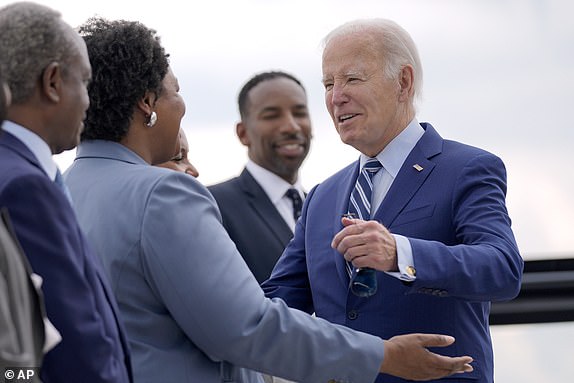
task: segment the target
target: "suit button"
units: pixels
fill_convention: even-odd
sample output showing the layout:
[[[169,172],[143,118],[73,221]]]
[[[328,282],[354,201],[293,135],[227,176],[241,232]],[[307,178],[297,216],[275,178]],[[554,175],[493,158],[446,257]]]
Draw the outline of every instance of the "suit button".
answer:
[[[349,311],[347,315],[348,319],[353,320],[355,320],[358,316],[358,315],[357,311],[354,310],[350,310],[352,311]]]

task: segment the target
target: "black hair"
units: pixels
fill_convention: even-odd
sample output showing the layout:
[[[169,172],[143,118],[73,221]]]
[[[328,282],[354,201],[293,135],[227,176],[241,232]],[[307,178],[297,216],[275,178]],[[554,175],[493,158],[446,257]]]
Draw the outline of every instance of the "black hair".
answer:
[[[242,119],[246,118],[248,106],[248,96],[250,91],[256,86],[260,83],[266,81],[278,78],[284,78],[292,80],[302,88],[304,92],[306,92],[304,87],[300,81],[292,75],[288,73],[281,71],[269,71],[260,73],[249,79],[241,89],[239,93],[238,100],[239,113]]]
[[[149,91],[153,92],[159,97],[162,90],[162,81],[167,74],[169,65],[168,57],[155,31],[138,22],[124,21],[126,20],[110,21],[97,17],[90,19],[78,29],[86,44],[92,70],[92,80],[88,87],[90,102],[81,139],[102,139],[118,142],[127,135],[135,104]]]

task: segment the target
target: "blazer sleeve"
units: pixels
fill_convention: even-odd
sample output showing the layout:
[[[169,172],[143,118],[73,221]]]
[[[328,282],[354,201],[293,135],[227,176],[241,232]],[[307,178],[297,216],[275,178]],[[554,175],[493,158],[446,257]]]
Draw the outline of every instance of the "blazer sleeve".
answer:
[[[224,360],[243,367],[302,382],[317,382],[332,379],[365,383],[375,381],[383,356],[383,340],[314,318],[300,311],[288,308],[283,301],[266,299],[262,291],[221,224],[220,214],[213,198],[206,188],[190,177],[172,172],[156,185],[149,198],[145,210],[141,238],[143,246],[144,272],[152,288],[160,297],[178,324],[193,343],[214,360]],[[300,353],[292,350],[306,350]],[[289,351],[289,358],[284,357]]]
[[[452,217],[443,217],[445,222],[452,222],[455,239],[454,244],[448,245],[442,242],[413,237],[408,237],[412,247],[417,276],[412,286],[411,292],[423,291],[429,288],[440,291],[442,295],[477,301],[490,301],[512,299],[519,293],[523,264],[511,227],[511,223],[505,203],[506,189],[506,171],[503,163],[499,158],[489,153],[471,157],[458,176],[452,196]]]
[[[123,362],[117,359],[115,340],[109,337],[95,297],[95,292],[85,277],[85,270],[90,267],[86,261],[84,242],[72,208],[65,196],[52,181],[44,175],[38,174],[17,178],[6,187],[3,194],[3,199],[8,207],[17,236],[33,270],[43,278],[43,287],[47,316],[62,335],[62,342],[45,355],[43,367],[43,377],[45,382],[129,382]]]

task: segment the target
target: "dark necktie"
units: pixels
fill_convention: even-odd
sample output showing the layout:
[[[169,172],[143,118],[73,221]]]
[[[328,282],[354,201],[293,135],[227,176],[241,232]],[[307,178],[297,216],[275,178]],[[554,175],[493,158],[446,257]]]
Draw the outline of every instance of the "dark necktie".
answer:
[[[382,167],[381,163],[375,158],[370,158],[364,165],[358,177],[354,188],[351,194],[348,211],[354,217],[364,220],[369,220],[371,216],[371,207],[372,191],[373,187],[372,182],[373,177]],[[347,268],[350,278],[350,286],[351,290],[356,296],[367,297],[375,294],[377,289],[376,270],[369,268],[361,268],[353,272],[353,267],[351,263],[347,261]]]
[[[301,213],[303,202],[298,191],[294,188],[291,188],[287,190],[286,195],[289,199],[291,199],[293,207],[293,216],[295,220],[296,221],[297,221],[301,214]]]

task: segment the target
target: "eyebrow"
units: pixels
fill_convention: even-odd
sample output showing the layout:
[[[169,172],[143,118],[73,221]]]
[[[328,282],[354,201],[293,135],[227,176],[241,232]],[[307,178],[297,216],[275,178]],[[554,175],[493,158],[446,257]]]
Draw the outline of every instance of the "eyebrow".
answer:
[[[276,106],[268,106],[259,111],[259,113],[272,112],[276,112],[281,110],[281,108]]]
[[[349,71],[342,74],[332,76],[323,77],[321,81],[324,83],[329,80],[331,80],[335,78],[344,78],[353,77],[358,76],[356,77],[362,76],[366,76],[366,72],[364,71],[352,70],[354,71]]]
[[[260,114],[268,112],[278,112],[283,108],[276,106],[268,106],[259,111]],[[291,109],[308,109],[308,105],[306,104],[297,104],[290,108]]]

